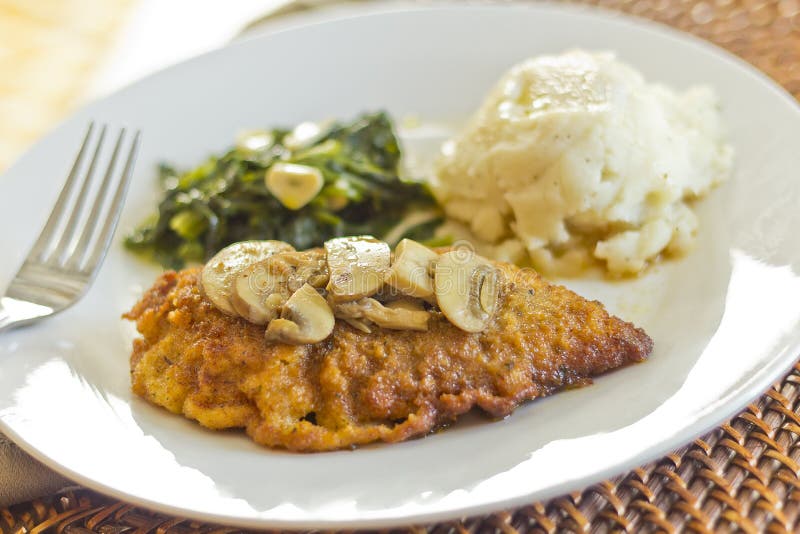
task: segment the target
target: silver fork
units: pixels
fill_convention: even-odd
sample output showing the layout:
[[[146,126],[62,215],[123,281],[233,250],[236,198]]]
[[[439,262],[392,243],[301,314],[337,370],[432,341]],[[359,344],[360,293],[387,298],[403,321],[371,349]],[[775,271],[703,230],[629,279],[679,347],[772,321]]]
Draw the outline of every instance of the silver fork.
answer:
[[[117,172],[116,164],[125,140],[125,129],[119,131],[112,154],[101,181],[92,195],[93,184],[106,133],[106,125],[101,128],[86,172],[81,172],[84,158],[92,144],[94,123],[90,123],[67,180],[44,227],[21,267],[0,299],[0,331],[29,323],[65,310],[80,299],[92,283],[106,254],[120,215],[135,161],[141,134],[136,132],[127,152],[127,158],[121,172]],[[93,194],[93,200],[88,216],[85,212]]]

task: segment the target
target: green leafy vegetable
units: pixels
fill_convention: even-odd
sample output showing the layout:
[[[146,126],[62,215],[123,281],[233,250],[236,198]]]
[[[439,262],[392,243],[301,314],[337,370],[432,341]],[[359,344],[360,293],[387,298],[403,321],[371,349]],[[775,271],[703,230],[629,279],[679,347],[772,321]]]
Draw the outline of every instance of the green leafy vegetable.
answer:
[[[164,163],[159,168],[159,181],[165,193],[156,215],[145,220],[125,241],[127,247],[150,255],[167,268],[180,268],[187,263],[205,261],[223,247],[233,242],[252,239],[275,239],[285,241],[300,249],[319,246],[329,238],[348,235],[371,234],[382,239],[391,233],[393,242],[408,235],[422,241],[429,239],[442,219],[427,185],[401,179],[398,170],[401,153],[391,120],[385,113],[364,114],[349,124],[335,123],[304,146],[296,146],[286,129],[252,132],[225,154],[211,157],[196,168],[183,173]],[[324,182],[322,189],[309,203],[297,210],[289,210],[267,189],[264,178],[267,170],[278,161],[314,167],[321,172]]]

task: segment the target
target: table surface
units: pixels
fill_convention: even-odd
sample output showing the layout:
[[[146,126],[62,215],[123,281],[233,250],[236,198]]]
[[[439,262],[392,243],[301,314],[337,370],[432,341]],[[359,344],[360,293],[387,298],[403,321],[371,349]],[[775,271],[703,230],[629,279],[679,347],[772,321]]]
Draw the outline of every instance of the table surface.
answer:
[[[797,532],[800,525],[800,362],[793,370],[747,409],[722,426],[660,460],[572,494],[516,509],[444,524],[410,527],[413,531],[450,532],[519,532],[694,531]],[[669,24],[718,44],[755,65],[800,98],[800,0],[593,0],[586,2]],[[60,532],[231,532],[237,530],[151,512],[79,487],[0,510],[0,533],[54,530]],[[70,108],[69,91],[78,92],[77,84],[60,95],[45,93],[23,96],[25,85],[38,83],[32,73],[11,84],[5,76],[0,85],[0,168],[47,125]],[[0,35],[10,28],[7,13],[32,26],[40,39],[47,22],[69,24],[68,11],[27,8],[33,4],[24,0],[0,0]],[[102,47],[103,40],[127,7],[130,0],[83,0],[82,4],[103,6],[98,21],[85,22],[81,35],[93,46]],[[40,113],[25,130],[9,129],[21,123],[10,119],[23,105],[30,108],[38,97],[43,104]],[[71,50],[75,70],[92,68],[92,52],[75,44]],[[5,55],[0,65],[9,67],[9,57],[24,61],[24,50]],[[59,1],[44,0],[42,4],[56,6]]]

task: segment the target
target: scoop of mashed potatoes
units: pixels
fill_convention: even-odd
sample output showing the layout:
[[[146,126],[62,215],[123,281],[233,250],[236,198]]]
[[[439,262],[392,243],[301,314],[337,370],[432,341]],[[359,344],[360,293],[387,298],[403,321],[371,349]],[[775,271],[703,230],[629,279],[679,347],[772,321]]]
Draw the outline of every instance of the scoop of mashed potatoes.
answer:
[[[525,251],[536,268],[559,274],[600,259],[614,275],[636,273],[663,254],[682,254],[690,248],[699,223],[689,204],[729,177],[733,152],[726,139],[715,94],[709,87],[693,87],[681,93],[659,84],[647,83],[639,72],[614,58],[614,54],[573,51],[559,55],[534,57],[515,66],[498,82],[461,134],[444,145],[435,173],[433,187],[448,216],[463,223],[483,245],[482,250]]]

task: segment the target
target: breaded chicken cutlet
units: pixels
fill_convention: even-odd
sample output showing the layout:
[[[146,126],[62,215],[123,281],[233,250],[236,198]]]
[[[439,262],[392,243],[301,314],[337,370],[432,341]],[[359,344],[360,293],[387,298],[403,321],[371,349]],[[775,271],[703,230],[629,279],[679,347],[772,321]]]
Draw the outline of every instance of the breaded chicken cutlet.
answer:
[[[200,268],[164,273],[125,317],[135,321],[142,337],[135,340],[131,359],[132,391],[151,402],[213,429],[244,428],[252,439],[263,445],[307,452],[340,449],[378,441],[395,442],[426,434],[451,422],[475,407],[495,418],[506,416],[522,403],[566,388],[590,384],[592,376],[647,358],[654,344],[644,331],[607,313],[599,302],[587,300],[561,286],[548,283],[534,272],[505,264],[495,264],[504,275],[497,308],[486,330],[471,333],[455,327],[439,313],[432,316],[427,331],[376,329],[368,333],[338,319],[326,340],[310,344],[287,344],[265,341],[264,327],[221,312],[202,292]]]

